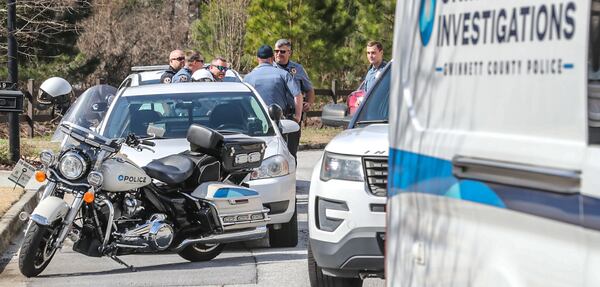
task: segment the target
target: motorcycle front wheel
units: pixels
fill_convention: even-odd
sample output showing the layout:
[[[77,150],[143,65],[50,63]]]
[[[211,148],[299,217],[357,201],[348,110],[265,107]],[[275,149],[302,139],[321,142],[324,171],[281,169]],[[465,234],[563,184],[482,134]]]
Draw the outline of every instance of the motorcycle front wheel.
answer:
[[[47,266],[49,264],[57,249],[53,246],[58,234],[59,229],[40,225],[34,222],[32,222],[26,234],[19,253],[19,268],[22,274],[27,277],[33,277],[39,275]]]
[[[181,257],[187,260],[194,262],[208,261],[214,258],[220,254],[223,250],[226,245],[222,243],[214,244],[203,244],[197,243],[199,244],[192,244],[188,246],[179,252],[178,253]]]

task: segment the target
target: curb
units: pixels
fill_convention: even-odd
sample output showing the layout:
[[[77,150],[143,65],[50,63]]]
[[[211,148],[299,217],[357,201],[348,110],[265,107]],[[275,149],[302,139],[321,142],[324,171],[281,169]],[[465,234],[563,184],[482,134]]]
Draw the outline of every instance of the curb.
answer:
[[[11,240],[21,231],[23,226],[27,224],[27,221],[23,221],[19,219],[19,214],[23,211],[32,212],[38,202],[37,190],[30,190],[26,190],[19,200],[14,204],[11,207],[0,219],[0,254],[3,254],[6,249],[10,244]]]
[[[311,150],[320,150],[325,148],[327,144],[328,143],[320,143],[318,144],[300,144],[298,147],[298,151]]]

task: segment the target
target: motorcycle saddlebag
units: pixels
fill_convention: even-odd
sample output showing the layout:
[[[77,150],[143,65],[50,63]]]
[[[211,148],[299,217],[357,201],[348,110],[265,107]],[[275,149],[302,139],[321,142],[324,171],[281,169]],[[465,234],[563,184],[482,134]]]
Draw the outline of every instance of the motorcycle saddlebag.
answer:
[[[193,197],[210,202],[216,208],[219,219],[224,231],[265,226],[269,220],[267,208],[263,207],[259,194],[254,190],[240,186],[225,184],[221,182],[204,182],[191,193]]]
[[[226,171],[231,172],[260,167],[265,153],[266,145],[262,139],[259,139],[241,135],[236,135],[231,137],[225,137],[223,140],[223,144],[221,152],[221,156],[223,167]]]

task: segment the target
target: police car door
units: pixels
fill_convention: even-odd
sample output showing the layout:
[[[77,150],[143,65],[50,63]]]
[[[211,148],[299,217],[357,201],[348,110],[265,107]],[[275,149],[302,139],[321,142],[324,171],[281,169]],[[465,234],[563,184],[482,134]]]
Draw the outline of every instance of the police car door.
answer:
[[[581,185],[582,163],[586,155],[587,127],[585,123],[586,100],[585,92],[587,20],[589,16],[589,4],[567,0],[485,1],[419,0],[398,2],[394,42],[394,59],[390,119],[390,161],[386,253],[387,286],[582,286],[584,282],[586,252],[581,217],[582,190]],[[600,180],[600,169],[593,174]]]

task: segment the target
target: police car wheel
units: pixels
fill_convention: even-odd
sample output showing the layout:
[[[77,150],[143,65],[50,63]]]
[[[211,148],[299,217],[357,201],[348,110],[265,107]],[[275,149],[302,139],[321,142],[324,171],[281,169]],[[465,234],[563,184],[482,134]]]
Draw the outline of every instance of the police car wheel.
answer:
[[[310,285],[313,287],[345,287],[362,286],[363,280],[359,278],[334,277],[323,274],[321,266],[320,268],[314,258],[309,242],[308,246],[307,255],[308,268]]]
[[[297,212],[297,208],[295,208],[294,213],[292,217],[288,223],[281,224],[281,228],[276,230],[273,226],[269,226],[269,242],[271,247],[293,247],[297,246],[298,242],[298,235]]]

